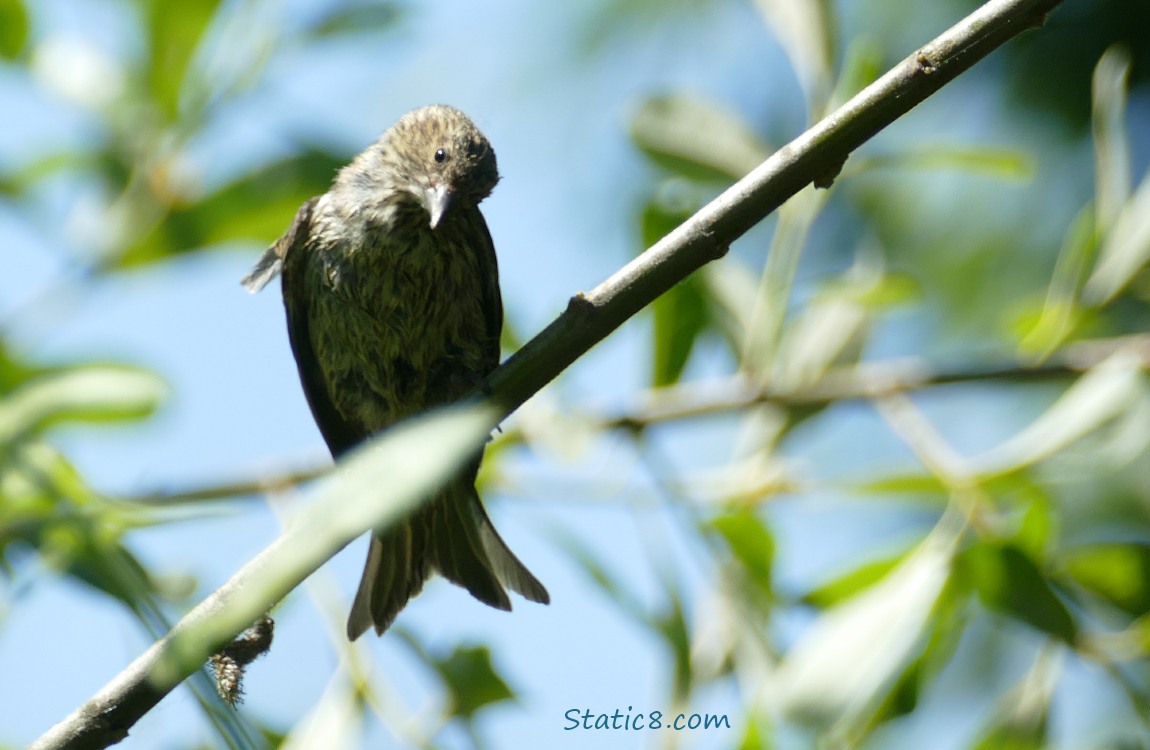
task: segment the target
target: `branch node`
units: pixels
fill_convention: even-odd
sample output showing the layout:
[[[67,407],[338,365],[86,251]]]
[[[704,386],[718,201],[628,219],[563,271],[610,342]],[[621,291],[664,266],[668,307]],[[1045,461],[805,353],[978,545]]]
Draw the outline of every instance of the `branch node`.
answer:
[[[925,48],[917,53],[915,57],[915,62],[917,67],[917,71],[925,75],[930,75],[936,72],[938,69],[934,62],[928,57]]]
[[[585,316],[589,314],[594,309],[595,305],[587,296],[584,292],[580,291],[573,295],[569,300],[567,308],[567,314]]]
[[[846,157],[837,161],[829,168],[814,177],[812,183],[815,188],[822,189],[828,189],[833,185],[834,181],[841,172],[846,162]]]

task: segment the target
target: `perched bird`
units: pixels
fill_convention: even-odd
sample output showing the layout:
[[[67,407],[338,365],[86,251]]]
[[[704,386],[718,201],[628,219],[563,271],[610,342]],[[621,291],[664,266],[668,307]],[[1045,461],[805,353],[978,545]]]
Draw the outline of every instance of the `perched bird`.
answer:
[[[496,157],[488,141],[465,114],[451,107],[435,105],[408,112],[338,174],[328,192],[303,203],[287,231],[266,251],[243,284],[257,292],[281,271],[290,340],[309,407],[334,458],[394,422],[433,406],[451,402],[473,391],[499,362],[502,306],[494,246],[478,204],[490,194],[498,180]],[[474,487],[479,455],[444,490],[391,529],[372,534],[365,568],[346,627],[352,641],[372,626],[380,635],[435,571],[492,607],[510,611],[508,588],[535,602],[549,603],[547,590],[508,548],[491,524]]]

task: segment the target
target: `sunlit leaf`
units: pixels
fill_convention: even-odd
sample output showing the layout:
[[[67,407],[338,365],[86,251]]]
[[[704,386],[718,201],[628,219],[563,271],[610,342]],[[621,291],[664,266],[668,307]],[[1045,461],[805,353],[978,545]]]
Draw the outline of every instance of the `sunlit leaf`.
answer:
[[[1127,85],[1132,62],[1128,51],[1117,44],[1107,49],[1095,67],[1092,88],[1092,118],[1095,158],[1095,203],[1100,234],[1105,235],[1114,224],[1131,194],[1131,160],[1129,139],[1125,129]]]
[[[22,435],[64,421],[102,422],[131,420],[151,414],[166,395],[167,389],[163,381],[152,372],[140,369],[108,365],[90,365],[70,369],[42,376],[27,383],[0,400],[0,445]]]
[[[775,37],[783,47],[809,99],[821,108],[831,88],[837,36],[832,4],[826,0],[756,0],[754,4],[767,22]]]
[[[312,502],[292,520],[284,533],[222,588],[213,608],[201,604],[188,615],[178,636],[157,655],[161,662],[152,675],[162,685],[204,662],[220,644],[226,643],[259,618],[339,550],[369,530],[391,525],[449,480],[464,462],[471,458],[498,421],[496,411],[481,403],[437,409],[401,422],[341,457],[334,471],[318,482],[311,494]]]
[[[800,637],[771,679],[772,692],[780,709],[790,718],[821,726],[831,723],[852,725],[863,719],[868,710],[921,648],[920,641],[931,613],[950,575],[951,557],[957,531],[956,519],[945,516],[936,531],[879,583],[826,612]]]
[[[281,750],[307,750],[320,747],[341,748],[362,747],[362,710],[358,696],[344,675],[338,675],[330,682],[319,700],[295,725],[281,743],[270,745]]]
[[[866,589],[884,579],[894,568],[906,559],[905,553],[894,556],[867,562],[822,585],[803,596],[802,601],[820,608],[830,608],[861,594]]]
[[[981,543],[963,551],[959,558],[959,568],[987,607],[1026,623],[1071,645],[1077,641],[1078,628],[1067,607],[1054,592],[1049,582],[1031,558],[1016,546],[1008,544]]]
[[[1066,233],[1042,311],[1021,340],[1020,347],[1024,353],[1045,359],[1068,339],[1082,323],[1086,312],[1079,300],[1081,290],[1097,249],[1097,240],[1095,228],[1095,213],[1089,205],[1077,215]]]
[[[851,169],[862,171],[879,168],[926,170],[945,170],[963,173],[981,174],[1002,179],[1019,180],[1032,180],[1036,170],[1035,159],[1026,151],[984,146],[966,146],[943,144],[936,144],[880,155],[871,155],[859,160]]]
[[[987,477],[1019,469],[1052,456],[1128,410],[1136,402],[1143,390],[1140,362],[1134,354],[1118,352],[1092,368],[1077,380],[1052,406],[1030,425],[1003,444],[971,460],[979,474]]]
[[[709,101],[683,96],[652,97],[643,103],[633,119],[631,129],[632,139],[652,160],[664,167],[693,180],[728,183],[740,178],[753,169],[769,155],[770,151],[739,117]]]
[[[1150,543],[1115,543],[1087,544],[1067,551],[1060,558],[1070,576],[1081,585],[1089,589],[1118,607],[1135,616],[1140,616],[1150,613]]]
[[[15,59],[24,49],[27,43],[29,28],[27,13],[22,0],[0,0],[0,57],[10,60]]]
[[[710,525],[721,535],[734,556],[745,569],[750,579],[765,590],[770,591],[772,587],[772,574],[774,561],[775,545],[773,536],[761,519],[749,510],[739,510],[719,516],[710,521]]]

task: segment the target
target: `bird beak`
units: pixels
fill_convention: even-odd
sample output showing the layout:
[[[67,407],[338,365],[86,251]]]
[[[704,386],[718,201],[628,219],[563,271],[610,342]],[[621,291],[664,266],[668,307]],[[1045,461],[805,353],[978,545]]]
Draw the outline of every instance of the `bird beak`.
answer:
[[[427,189],[425,195],[427,209],[430,215],[430,226],[432,230],[436,229],[444,216],[454,203],[455,193],[449,189],[447,185],[440,183]]]

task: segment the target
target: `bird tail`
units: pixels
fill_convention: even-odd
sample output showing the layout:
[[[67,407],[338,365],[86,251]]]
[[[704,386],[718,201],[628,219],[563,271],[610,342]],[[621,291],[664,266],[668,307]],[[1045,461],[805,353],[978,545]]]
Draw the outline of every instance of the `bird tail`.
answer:
[[[419,508],[411,517],[382,533],[372,535],[364,572],[349,617],[346,634],[353,641],[372,626],[380,635],[390,626],[399,612],[420,590],[432,572],[439,572],[447,579],[466,589],[477,599],[493,607],[506,611],[512,608],[506,589],[512,590],[535,602],[546,604],[551,600],[546,589],[510,550],[492,525],[473,486],[460,482],[441,496]]]

